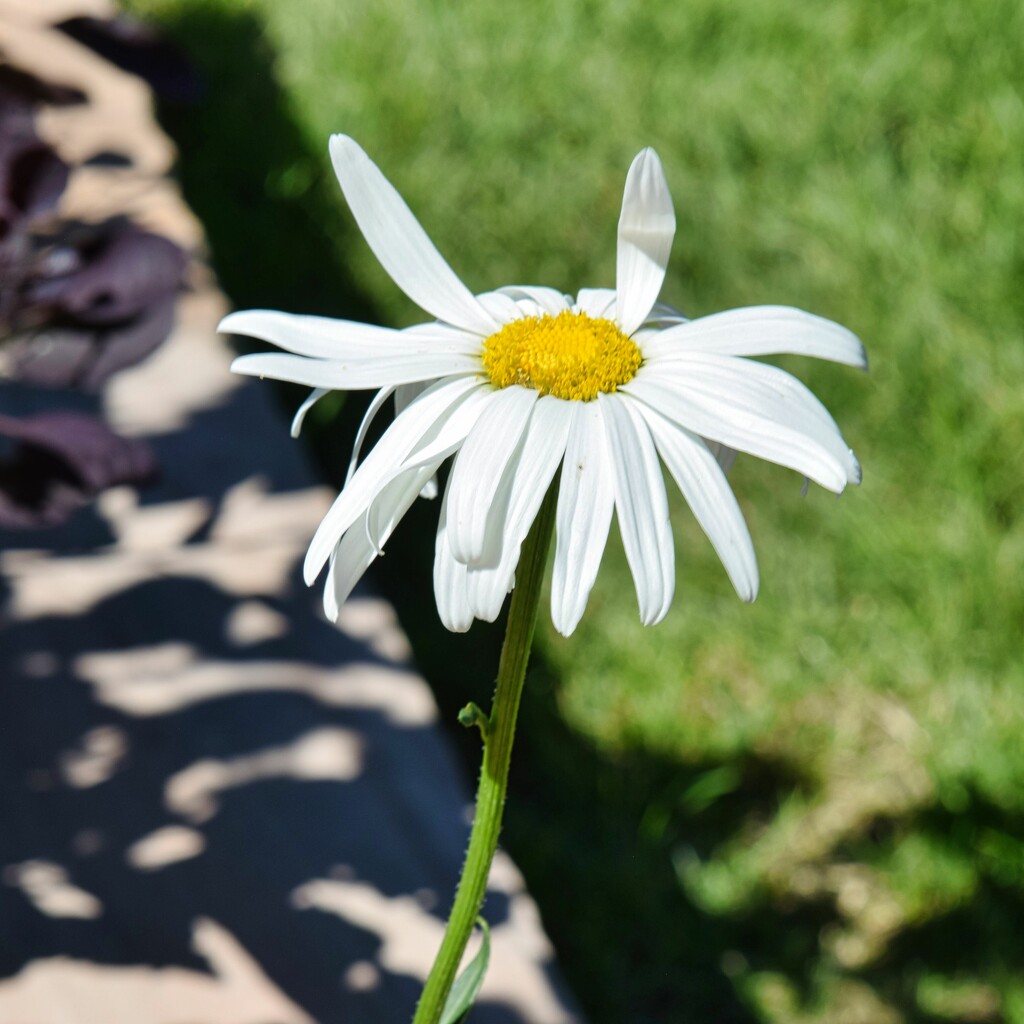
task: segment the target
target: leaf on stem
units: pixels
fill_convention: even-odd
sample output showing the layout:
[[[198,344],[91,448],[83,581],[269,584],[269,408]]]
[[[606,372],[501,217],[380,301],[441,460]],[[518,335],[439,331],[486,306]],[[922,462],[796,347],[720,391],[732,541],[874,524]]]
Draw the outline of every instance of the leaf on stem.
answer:
[[[483,940],[480,948],[476,955],[453,984],[441,1016],[440,1024],[460,1024],[465,1020],[480,989],[488,966],[490,953],[490,932],[488,924],[482,917],[478,917],[476,922],[482,930]]]

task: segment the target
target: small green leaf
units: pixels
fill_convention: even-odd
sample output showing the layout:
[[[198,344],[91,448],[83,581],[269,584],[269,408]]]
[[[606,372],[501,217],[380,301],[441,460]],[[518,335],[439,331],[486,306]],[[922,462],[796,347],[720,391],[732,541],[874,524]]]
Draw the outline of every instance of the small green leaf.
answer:
[[[477,918],[477,922],[483,933],[483,941],[478,952],[452,986],[442,1014],[440,1024],[460,1024],[465,1020],[480,989],[489,963],[490,947],[490,933],[488,923],[482,918]]]

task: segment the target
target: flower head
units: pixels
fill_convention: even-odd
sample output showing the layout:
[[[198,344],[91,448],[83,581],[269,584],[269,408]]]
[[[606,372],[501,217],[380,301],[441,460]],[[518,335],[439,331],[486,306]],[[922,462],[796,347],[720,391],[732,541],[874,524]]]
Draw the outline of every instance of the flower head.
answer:
[[[311,404],[329,389],[379,389],[363,422],[347,483],[316,531],[303,567],[309,585],[328,564],[324,608],[332,618],[420,492],[429,494],[437,469],[455,456],[440,508],[433,578],[439,613],[448,629],[465,631],[476,617],[493,622],[513,584],[521,546],[552,482],[558,473],[552,621],[564,636],[573,632],[583,614],[616,513],[644,624],[659,622],[670,606],[674,588],[674,553],[662,462],[714,546],[741,598],[754,599],[759,579],[751,539],[722,467],[736,449],[788,467],[837,493],[860,480],[860,467],[828,412],[803,384],[780,369],[748,358],[775,353],[804,354],[864,367],[864,349],[852,332],[796,308],[768,306],[737,309],[693,320],[658,301],[676,224],[661,163],[651,148],[639,153],[628,172],[619,224],[615,289],[582,289],[574,298],[547,287],[511,286],[474,296],[446,263],[395,189],[352,138],[333,136],[330,154],[343,191],[369,246],[399,287],[434,319],[400,331],[353,322],[259,310],[228,315],[220,329],[264,339],[288,351],[241,356],[233,370],[305,384],[316,388],[295,417],[294,434]],[[364,460],[357,461],[368,422],[393,394],[397,416]]]

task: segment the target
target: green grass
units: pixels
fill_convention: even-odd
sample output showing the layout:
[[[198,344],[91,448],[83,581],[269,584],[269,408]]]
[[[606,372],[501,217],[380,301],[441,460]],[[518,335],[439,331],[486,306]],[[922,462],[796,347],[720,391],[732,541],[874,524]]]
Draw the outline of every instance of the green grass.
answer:
[[[865,466],[865,484],[837,501],[780,469],[741,458],[731,477],[758,549],[763,589],[753,607],[741,604],[685,508],[676,503],[679,581],[674,609],[659,628],[640,628],[625,561],[614,542],[579,632],[567,643],[543,627],[527,700],[506,839],[538,897],[565,970],[594,1024],[652,1021],[1024,1021],[1024,666],[1020,636],[1024,622],[1024,172],[1024,9],[1015,0],[783,3],[749,0],[651,4],[642,0],[413,3],[133,0],[132,8],[163,21],[206,69],[212,87],[204,108],[174,120],[187,195],[208,227],[218,272],[235,302],[409,324],[417,316],[361,243],[330,177],[325,140],[335,130],[356,136],[400,189],[442,251],[475,291],[514,281],[576,287],[613,284],[615,224],[627,162],[645,144],[659,149],[675,198],[679,227],[663,296],[694,315],[760,302],[795,304],[850,325],[868,344],[871,374],[806,360],[782,359],[827,402]],[[444,636],[429,605],[429,540],[436,509],[422,507],[398,533],[377,577],[394,598],[445,710],[486,697],[496,631],[476,627],[468,639]]]

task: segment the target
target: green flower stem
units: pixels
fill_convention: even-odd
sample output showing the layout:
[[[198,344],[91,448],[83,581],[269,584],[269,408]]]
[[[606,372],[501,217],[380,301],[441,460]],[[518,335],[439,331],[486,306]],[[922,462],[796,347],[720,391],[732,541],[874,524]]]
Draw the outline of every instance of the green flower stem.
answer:
[[[555,488],[548,493],[521,551],[500,661],[492,712],[481,731],[484,741],[483,760],[478,787],[475,814],[466,859],[443,941],[422,993],[412,1024],[438,1024],[484,898],[489,872],[498,841],[507,788],[510,759],[522,689],[534,631],[549,546],[554,527]],[[469,711],[465,725],[480,724],[475,713]]]

